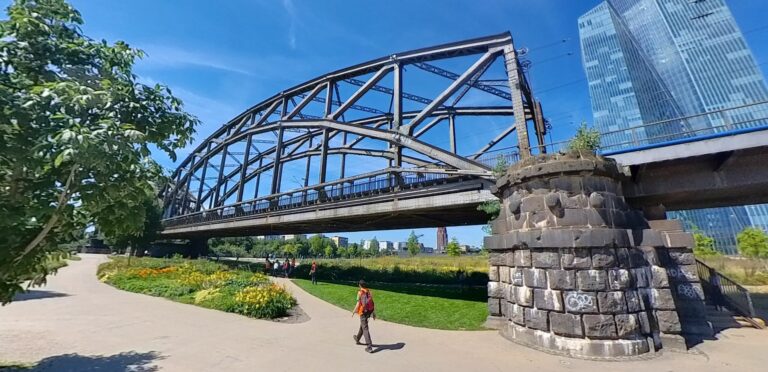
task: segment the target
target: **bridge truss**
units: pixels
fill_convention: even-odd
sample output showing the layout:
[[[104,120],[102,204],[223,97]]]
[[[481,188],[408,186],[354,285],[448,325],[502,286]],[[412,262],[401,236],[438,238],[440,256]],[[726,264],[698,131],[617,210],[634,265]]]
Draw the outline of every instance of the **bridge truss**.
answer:
[[[526,66],[509,33],[420,49],[391,55],[329,73],[279,93],[253,106],[229,121],[199,145],[179,166],[162,192],[164,204],[164,224],[165,228],[194,224],[231,217],[250,215],[353,196],[368,197],[373,193],[397,191],[436,182],[445,183],[492,178],[492,168],[500,142],[516,131],[517,139],[513,156],[525,157],[531,154],[528,133],[529,121],[535,131],[540,151],[544,151],[543,142],[546,129],[539,104],[533,97],[524,72]],[[456,128],[465,117],[507,118],[507,125],[495,131],[488,142],[470,154],[460,155]],[[415,70],[424,73],[448,84],[426,94],[405,91],[428,85],[421,80],[408,81]],[[350,157],[384,159],[386,166],[353,173],[346,164]],[[449,136],[448,145],[435,143],[429,139],[430,131],[447,121]],[[297,164],[304,164],[303,174],[288,180],[286,167],[296,168]],[[329,178],[329,157],[335,157],[340,168]],[[468,64],[461,73],[451,72],[445,65]],[[489,79],[495,64],[502,72],[502,79]],[[488,132],[489,128],[477,127],[472,130]]]

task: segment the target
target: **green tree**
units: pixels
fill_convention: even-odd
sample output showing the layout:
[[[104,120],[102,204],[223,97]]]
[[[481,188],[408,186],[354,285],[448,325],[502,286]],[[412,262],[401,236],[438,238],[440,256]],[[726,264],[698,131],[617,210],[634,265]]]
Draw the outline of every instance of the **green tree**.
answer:
[[[509,165],[506,159],[503,155],[498,155],[496,162],[492,170],[495,177],[498,178],[504,175]]]
[[[356,243],[352,243],[348,248],[348,254],[350,258],[358,257],[360,253],[360,248],[358,244]]]
[[[695,245],[693,250],[695,255],[702,258],[718,256],[722,254],[715,249],[715,242],[713,238],[707,236],[701,232],[694,232],[693,236],[694,236]]]
[[[326,258],[330,258],[334,257],[334,249],[333,245],[329,244],[325,244],[324,247],[324,254]]]
[[[79,13],[63,0],[16,0],[7,8],[8,18],[0,22],[0,181],[0,302],[7,303],[21,288],[22,278],[32,277],[31,285],[42,284],[48,271],[44,264],[51,254],[61,254],[59,245],[74,241],[87,224],[96,224],[105,237],[138,236],[144,232],[147,215],[146,194],[152,191],[151,181],[158,176],[150,156],[152,149],[159,149],[175,159],[174,151],[184,147],[191,139],[197,119],[183,110],[182,103],[163,85],[142,85],[131,71],[135,60],[144,56],[143,52],[119,41],[113,44],[88,38],[80,31],[83,21]]]
[[[740,254],[746,257],[764,259],[768,258],[768,234],[761,229],[754,227],[747,227],[737,235],[737,244]]]
[[[379,242],[375,236],[374,236],[372,240],[370,241],[369,250],[372,254],[373,255],[379,255],[380,251],[379,244]]]
[[[309,238],[309,250],[312,256],[319,256],[324,254],[324,240],[321,235],[317,234]]]
[[[286,244],[284,244],[281,248],[281,250],[284,256],[289,257],[296,257],[298,253],[298,249],[297,245],[290,243]]]
[[[461,255],[461,251],[460,246],[458,241],[454,236],[448,244],[447,244],[445,248],[447,255],[455,257],[457,257]]]
[[[413,230],[412,230],[406,243],[406,245],[407,249],[411,256],[415,256],[420,252],[421,248],[420,246],[418,237]]]
[[[595,153],[600,149],[601,145],[600,132],[594,128],[589,128],[585,122],[582,122],[573,138],[568,145],[568,149],[571,151],[588,151]]]

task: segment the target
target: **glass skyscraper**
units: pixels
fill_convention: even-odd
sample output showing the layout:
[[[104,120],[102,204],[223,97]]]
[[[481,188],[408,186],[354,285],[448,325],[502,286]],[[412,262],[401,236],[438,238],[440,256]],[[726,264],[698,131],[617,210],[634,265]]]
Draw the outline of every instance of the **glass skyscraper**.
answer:
[[[730,11],[723,0],[606,0],[579,18],[579,30],[583,65],[588,80],[595,126],[602,134],[602,144],[606,151],[624,149],[682,138],[767,124],[765,120],[748,108],[723,110],[768,100],[768,88],[749,48]],[[768,228],[768,205],[747,206],[670,212],[670,218],[681,218],[690,229],[697,228],[715,239],[718,249],[730,254],[736,253],[735,235],[749,224]]]

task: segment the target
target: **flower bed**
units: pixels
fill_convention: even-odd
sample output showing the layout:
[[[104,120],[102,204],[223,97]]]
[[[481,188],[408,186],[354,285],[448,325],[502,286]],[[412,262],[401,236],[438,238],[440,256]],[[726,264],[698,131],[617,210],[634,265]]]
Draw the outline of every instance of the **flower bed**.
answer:
[[[100,280],[123,290],[167,298],[177,301],[258,318],[275,318],[285,316],[290,308],[296,305],[296,301],[285,288],[273,283],[263,274],[239,270],[231,270],[225,266],[203,260],[133,258],[129,266],[127,259],[121,257],[100,265],[97,275]]]

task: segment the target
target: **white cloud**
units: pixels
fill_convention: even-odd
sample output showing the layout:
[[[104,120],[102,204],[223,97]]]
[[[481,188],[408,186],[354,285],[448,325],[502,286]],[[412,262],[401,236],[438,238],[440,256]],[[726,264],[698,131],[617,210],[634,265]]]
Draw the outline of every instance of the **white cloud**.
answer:
[[[253,70],[246,67],[235,59],[229,58],[222,58],[216,53],[204,53],[194,52],[173,46],[160,45],[156,44],[144,44],[141,47],[148,55],[137,64],[146,68],[161,67],[169,67],[173,68],[185,66],[194,66],[219,70],[251,76],[255,75]]]
[[[295,7],[292,0],[283,0],[282,3],[283,7],[289,16],[290,22],[288,33],[289,44],[292,49],[296,49],[297,45],[297,38],[296,36],[298,19]]]

